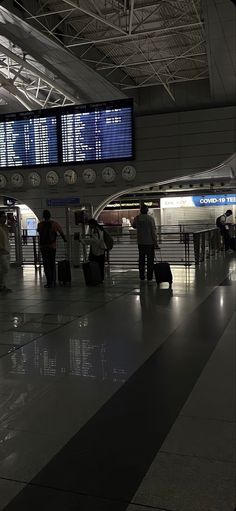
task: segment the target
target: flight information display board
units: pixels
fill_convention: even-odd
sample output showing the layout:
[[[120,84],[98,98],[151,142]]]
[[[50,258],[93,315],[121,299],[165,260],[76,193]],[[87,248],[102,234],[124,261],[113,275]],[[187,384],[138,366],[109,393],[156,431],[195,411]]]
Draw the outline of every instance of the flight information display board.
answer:
[[[133,122],[132,109],[131,105],[117,107],[117,106],[112,107],[108,104],[98,105],[84,111],[84,109],[76,106],[74,111],[61,116],[62,144],[62,159],[63,163],[81,162],[87,161],[94,162],[108,160],[129,159],[133,157],[133,133],[132,126]]]
[[[23,118],[21,119],[17,118],[0,122],[0,167],[12,167],[39,166],[58,163],[57,119],[55,115],[54,116]]]
[[[74,105],[63,107],[4,115],[0,115],[0,168],[34,167],[56,165],[66,165],[70,163],[96,162],[118,160],[129,160],[134,158],[133,107],[132,100],[126,99],[85,105]]]

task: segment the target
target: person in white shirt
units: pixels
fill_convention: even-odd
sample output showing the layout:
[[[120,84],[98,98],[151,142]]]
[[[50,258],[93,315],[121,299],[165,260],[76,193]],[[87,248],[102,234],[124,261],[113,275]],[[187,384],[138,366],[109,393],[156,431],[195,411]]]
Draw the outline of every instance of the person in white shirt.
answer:
[[[10,265],[10,245],[9,241],[8,228],[6,224],[7,217],[5,211],[0,211],[0,293],[7,293],[12,291],[6,285],[6,277],[9,271]]]
[[[140,214],[136,216],[133,222],[133,226],[137,231],[137,238],[139,253],[139,272],[140,280],[145,281],[145,260],[147,256],[147,280],[152,282],[153,276],[153,268],[154,264],[155,248],[158,248],[157,239],[156,229],[154,220],[148,213],[148,208],[144,203],[140,210]]]
[[[231,216],[232,214],[232,210],[227,210],[225,213],[225,214],[219,216],[216,220],[216,226],[220,229],[221,235],[224,241],[224,247],[226,252],[228,253],[232,253],[233,251],[230,247],[230,234],[229,229],[230,223],[227,223],[227,218]]]
[[[98,224],[98,222],[94,219],[90,219],[89,222],[90,234],[90,238],[85,241],[85,243],[90,245],[89,261],[96,261],[99,265],[102,279],[103,282],[104,278],[105,259],[105,255],[106,245],[104,239],[104,231],[102,226]]]

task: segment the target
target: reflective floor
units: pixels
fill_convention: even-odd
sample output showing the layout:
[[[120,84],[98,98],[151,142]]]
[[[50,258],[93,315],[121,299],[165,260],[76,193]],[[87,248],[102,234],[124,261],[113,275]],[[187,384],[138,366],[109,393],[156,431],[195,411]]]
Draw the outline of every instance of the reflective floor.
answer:
[[[233,511],[236,505],[235,496],[235,413],[236,256],[221,256],[198,268],[173,267],[174,283],[172,293],[164,283],[159,290],[155,284],[139,283],[137,271],[116,270],[108,273],[104,285],[86,289],[80,269],[74,271],[72,288],[43,289],[43,277],[30,268],[12,270],[8,282],[14,293],[0,297],[0,510],[116,511]]]

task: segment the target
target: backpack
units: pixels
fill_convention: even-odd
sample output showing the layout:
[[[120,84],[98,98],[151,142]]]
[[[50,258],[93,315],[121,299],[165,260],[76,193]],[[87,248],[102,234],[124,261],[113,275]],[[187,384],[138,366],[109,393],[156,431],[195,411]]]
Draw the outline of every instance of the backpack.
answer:
[[[112,250],[114,243],[114,241],[110,234],[106,231],[105,230],[103,231],[104,235],[104,240],[107,250],[110,251]]]
[[[39,233],[40,241],[40,245],[50,246],[51,245],[56,241],[57,234],[56,233],[53,229],[53,226],[51,221],[47,222],[43,222]]]
[[[222,216],[226,216],[224,215],[219,215],[221,216],[217,217],[216,222],[216,226],[219,228],[223,227],[222,226],[222,221],[221,220]]]

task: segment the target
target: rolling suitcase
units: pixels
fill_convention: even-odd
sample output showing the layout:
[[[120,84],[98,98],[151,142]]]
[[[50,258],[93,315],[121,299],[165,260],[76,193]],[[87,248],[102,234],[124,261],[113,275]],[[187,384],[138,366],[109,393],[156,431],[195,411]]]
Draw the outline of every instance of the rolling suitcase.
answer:
[[[87,286],[94,286],[99,284],[102,283],[102,279],[99,264],[96,262],[92,261],[88,261],[83,263],[83,270],[85,281]]]
[[[58,263],[58,280],[60,285],[71,285],[71,271],[70,264],[69,260],[66,260],[66,259],[59,262]]]
[[[163,262],[161,256],[161,262],[155,262],[154,265],[154,273],[156,281],[158,285],[163,282],[168,282],[170,289],[172,286],[173,278],[170,266],[168,262]]]

